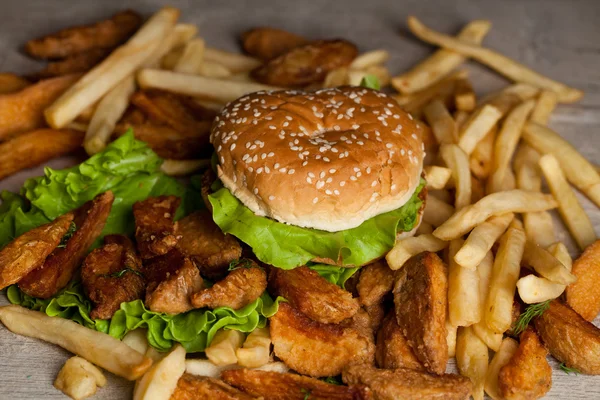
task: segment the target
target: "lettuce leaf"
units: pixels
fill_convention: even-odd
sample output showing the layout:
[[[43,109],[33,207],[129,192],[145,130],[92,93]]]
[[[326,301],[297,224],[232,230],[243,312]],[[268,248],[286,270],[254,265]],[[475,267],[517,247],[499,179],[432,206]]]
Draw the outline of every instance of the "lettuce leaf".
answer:
[[[345,289],[345,285],[346,281],[356,273],[361,267],[340,267],[324,264],[316,264],[308,267],[317,272],[321,276],[331,283]]]
[[[190,353],[201,352],[210,344],[217,330],[222,329],[238,330],[246,333],[265,326],[267,319],[277,312],[279,303],[284,300],[280,297],[274,300],[266,293],[252,303],[238,310],[222,307],[213,310],[199,309],[176,315],[158,313],[147,310],[141,300],[123,303],[111,320],[92,320],[89,315],[92,307],[84,293],[80,282],[72,282],[53,298],[44,300],[33,298],[20,291],[16,285],[11,286],[6,290],[9,302],[31,309],[43,312],[50,316],[70,319],[91,329],[106,333],[121,340],[127,332],[139,328],[146,328],[149,344],[160,351],[168,351],[177,341]]]
[[[397,232],[411,231],[417,221],[417,215],[422,203],[418,196],[426,183],[422,179],[420,185],[407,203],[398,209],[379,215],[364,222],[356,228],[335,232],[330,232],[284,224],[268,218],[255,215],[224,187],[208,196],[213,208],[213,219],[223,232],[232,234],[251,247],[258,259],[265,263],[284,269],[291,269],[308,263],[315,258],[328,258],[341,261],[341,265],[361,266],[384,255],[394,246]]]

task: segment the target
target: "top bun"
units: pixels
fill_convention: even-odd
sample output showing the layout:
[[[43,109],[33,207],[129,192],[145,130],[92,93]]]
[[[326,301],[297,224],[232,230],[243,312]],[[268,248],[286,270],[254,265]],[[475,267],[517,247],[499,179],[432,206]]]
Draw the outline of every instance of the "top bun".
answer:
[[[357,227],[365,220],[400,207],[408,201],[418,186],[423,165],[424,152],[420,129],[411,116],[401,109],[393,99],[381,92],[361,87],[340,87],[313,92],[289,91],[256,92],[229,103],[216,118],[212,127],[211,138],[219,159],[218,175],[225,187],[255,214],[293,225],[333,232]]]

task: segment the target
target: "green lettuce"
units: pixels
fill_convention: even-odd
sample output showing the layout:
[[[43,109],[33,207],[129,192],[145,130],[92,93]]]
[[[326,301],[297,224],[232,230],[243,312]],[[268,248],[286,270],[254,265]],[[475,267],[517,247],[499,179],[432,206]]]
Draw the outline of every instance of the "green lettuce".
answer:
[[[324,264],[316,264],[308,267],[315,271],[329,282],[338,286],[345,290],[345,285],[346,281],[356,273],[361,267],[340,267]]]
[[[85,295],[79,282],[72,282],[53,298],[44,300],[31,297],[20,291],[15,284],[7,289],[7,297],[10,302],[31,309],[43,312],[50,316],[70,319],[87,327],[110,335],[121,340],[129,331],[139,328],[147,328],[148,343],[159,351],[168,351],[175,342],[181,343],[188,353],[202,352],[211,342],[216,332],[221,329],[228,329],[249,332],[265,326],[267,319],[276,313],[282,298],[278,298],[274,301],[266,292],[259,298],[250,304],[238,310],[222,307],[213,310],[199,309],[176,315],[158,313],[147,310],[141,300],[122,303],[111,320],[92,320],[89,315],[92,305]]]
[[[405,205],[395,210],[381,214],[366,221],[356,228],[335,232],[330,232],[284,224],[268,218],[255,215],[224,187],[208,196],[213,209],[213,219],[223,232],[231,234],[250,246],[258,259],[265,263],[284,269],[290,269],[304,265],[317,258],[328,258],[341,261],[341,265],[361,266],[386,254],[394,245],[397,233],[411,231],[417,221],[417,215],[422,203],[418,196],[425,184],[423,179],[416,191]]]

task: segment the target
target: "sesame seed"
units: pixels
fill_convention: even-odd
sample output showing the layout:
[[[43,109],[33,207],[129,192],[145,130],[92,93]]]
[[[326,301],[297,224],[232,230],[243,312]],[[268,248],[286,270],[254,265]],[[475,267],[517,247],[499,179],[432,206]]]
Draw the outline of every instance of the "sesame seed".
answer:
[[[281,166],[280,165],[279,163],[275,163],[274,166],[275,169],[277,169]]]
[[[332,193],[332,191],[328,189],[324,192],[328,195],[331,195]]]
[[[255,193],[253,194],[258,194],[258,188],[254,188],[253,192]]]
[[[329,168],[329,173],[333,174],[334,173],[336,172],[336,169],[332,169],[334,168],[330,169]]]
[[[318,197],[315,197],[313,200],[313,204],[316,204],[318,201]]]
[[[321,179],[325,177],[325,173],[326,172],[322,171],[319,176]]]
[[[372,182],[371,186],[374,187],[376,186],[378,182],[376,181],[378,180],[376,180]]]
[[[287,172],[287,168],[284,167],[280,169],[278,170],[283,173]]]
[[[345,186],[346,182],[344,181],[342,181],[338,184],[342,187]]]
[[[356,167],[353,168],[354,172],[359,172],[360,170],[360,168]]]
[[[248,167],[248,170],[251,174],[254,170],[253,167]]]
[[[275,196],[271,195],[269,196],[269,200],[273,201],[274,199],[275,201]]]
[[[363,174],[361,172],[357,172],[356,175],[357,178],[361,176]]]
[[[333,179],[330,177],[328,179],[327,177],[326,183],[331,183]]]
[[[319,189],[321,189],[325,184],[325,182],[320,180],[316,183],[316,188]]]
[[[291,169],[288,171],[288,175],[291,175],[295,173],[295,170],[293,169]]]
[[[339,190],[336,189],[332,192],[336,195],[339,195],[340,194]]]
[[[390,149],[391,148],[394,146],[390,143],[387,143],[386,146],[386,148]]]
[[[265,173],[268,173],[266,174],[270,173],[270,168],[267,166],[264,167]]]
[[[352,176],[351,175],[350,180],[355,181],[357,181],[357,177],[356,176]]]
[[[306,178],[307,183],[312,184],[312,179],[309,177]]]
[[[273,152],[269,152],[267,156],[270,157],[272,157],[276,154]]]
[[[263,170],[263,167],[259,167],[256,171],[257,174],[261,174]]]
[[[328,162],[330,162],[330,159],[327,157],[323,157],[323,161]]]

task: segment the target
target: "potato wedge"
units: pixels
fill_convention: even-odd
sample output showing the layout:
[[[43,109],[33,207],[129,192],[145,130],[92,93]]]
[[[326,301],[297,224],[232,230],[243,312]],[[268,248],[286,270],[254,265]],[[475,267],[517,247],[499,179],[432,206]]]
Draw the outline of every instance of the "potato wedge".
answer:
[[[600,280],[600,240],[598,240],[586,248],[582,255],[573,263],[572,270],[573,275],[577,276],[577,281],[567,286],[566,293],[566,303],[585,319],[592,322],[600,312],[600,288],[598,284]]]
[[[488,365],[488,349],[486,345],[473,331],[471,327],[463,327],[458,329],[456,348],[456,358],[457,366],[461,374],[471,379],[473,386],[473,390],[472,395],[474,400],[483,400],[484,396],[484,386]]]
[[[392,310],[384,319],[382,325],[377,334],[375,358],[378,366],[386,369],[405,368],[424,371],[425,369],[413,351],[396,320],[395,312]]]
[[[267,27],[257,27],[244,32],[241,36],[243,49],[250,55],[264,61],[268,61],[281,55],[295,48],[306,44],[308,40],[301,36],[284,30]]]
[[[73,399],[78,400],[93,396],[96,392],[97,388],[106,385],[106,379],[99,369],[84,359],[76,356],[67,360],[61,369],[54,383],[54,387]]]
[[[167,399],[174,393],[179,379],[185,373],[185,359],[186,351],[181,345],[177,344],[169,353],[168,355],[149,369],[136,384],[133,396],[133,400],[144,400]]]
[[[498,382],[499,374],[502,367],[508,364],[511,359],[518,349],[518,343],[513,339],[508,337],[503,340],[501,345],[497,352],[495,353],[493,358],[488,367],[484,388],[486,393],[494,400],[502,400],[503,398],[500,394]]]

